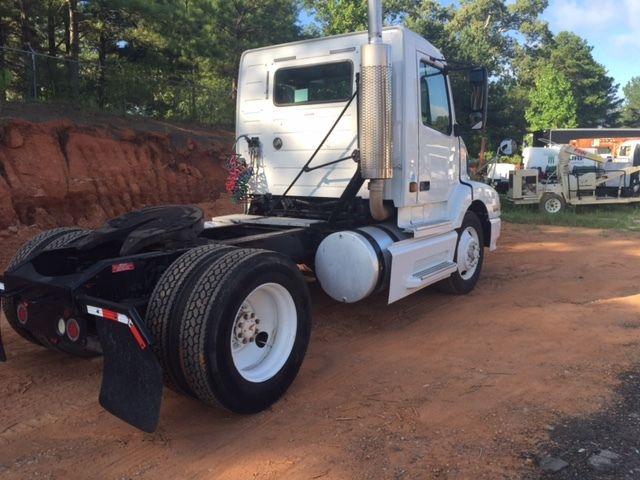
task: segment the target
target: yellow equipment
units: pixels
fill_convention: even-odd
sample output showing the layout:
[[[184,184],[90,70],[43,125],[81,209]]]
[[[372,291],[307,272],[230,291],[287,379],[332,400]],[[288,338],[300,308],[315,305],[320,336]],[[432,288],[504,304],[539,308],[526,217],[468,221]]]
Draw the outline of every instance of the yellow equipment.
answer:
[[[629,162],[612,162],[600,156],[570,145],[566,145],[560,148],[556,169],[543,172],[539,169],[524,169],[511,172],[509,179],[509,190],[506,198],[516,204],[539,204],[541,211],[551,214],[560,212],[568,204],[572,205],[626,203],[640,202],[640,165],[633,165]],[[583,165],[585,160],[595,161],[595,165]]]

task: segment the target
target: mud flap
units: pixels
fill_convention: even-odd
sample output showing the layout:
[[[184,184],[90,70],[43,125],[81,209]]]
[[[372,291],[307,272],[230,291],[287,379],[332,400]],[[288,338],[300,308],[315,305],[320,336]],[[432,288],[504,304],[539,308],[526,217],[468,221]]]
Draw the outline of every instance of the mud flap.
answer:
[[[150,348],[141,349],[132,336],[128,327],[120,323],[99,320],[96,324],[103,350],[104,361],[102,382],[99,400],[100,404],[108,411],[117,417],[137,428],[149,433],[154,432],[158,424],[163,388],[163,380],[162,369],[157,358]]]
[[[6,352],[5,352],[3,343],[2,339],[1,328],[1,324],[0,327],[0,362],[6,362],[7,358],[6,357]],[[3,298],[5,295],[5,284],[2,278],[0,276],[0,307],[4,301]]]
[[[6,362],[6,354],[4,348],[2,339],[1,328],[0,329],[0,362]]]

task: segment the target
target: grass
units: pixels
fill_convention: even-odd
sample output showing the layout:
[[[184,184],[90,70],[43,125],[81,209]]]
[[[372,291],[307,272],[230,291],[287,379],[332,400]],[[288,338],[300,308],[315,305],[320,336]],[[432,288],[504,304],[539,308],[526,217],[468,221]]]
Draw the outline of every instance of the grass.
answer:
[[[501,216],[503,220],[513,223],[552,225],[633,231],[640,231],[640,203],[615,205],[566,207],[564,211],[554,215],[545,214],[540,212],[537,204],[531,205],[514,205],[503,196],[501,200],[502,210]]]

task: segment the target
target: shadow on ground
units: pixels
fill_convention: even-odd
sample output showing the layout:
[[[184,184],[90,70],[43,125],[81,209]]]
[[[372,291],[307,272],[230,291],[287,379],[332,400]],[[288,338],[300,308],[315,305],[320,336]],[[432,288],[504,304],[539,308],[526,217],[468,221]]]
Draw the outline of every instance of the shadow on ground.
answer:
[[[586,480],[605,479],[627,480],[640,478],[640,364],[636,367],[623,373],[619,377],[621,383],[616,390],[616,394],[608,408],[585,417],[570,417],[552,427],[550,434],[551,441],[541,446],[535,458],[541,471],[540,475],[528,478],[537,478],[565,480],[574,479]]]

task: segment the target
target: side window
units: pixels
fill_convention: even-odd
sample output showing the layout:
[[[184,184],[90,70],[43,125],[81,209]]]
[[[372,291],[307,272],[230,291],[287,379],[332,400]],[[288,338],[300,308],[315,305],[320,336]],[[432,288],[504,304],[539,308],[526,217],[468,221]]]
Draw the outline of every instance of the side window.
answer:
[[[421,109],[421,115],[423,124],[443,133],[449,135],[451,132],[451,120],[449,99],[447,89],[446,78],[442,71],[421,60],[419,73],[420,81]]]

